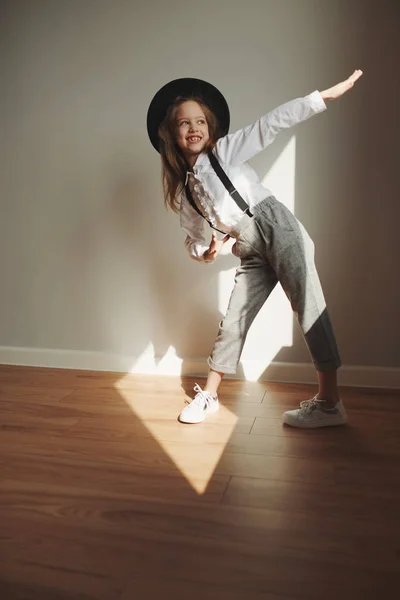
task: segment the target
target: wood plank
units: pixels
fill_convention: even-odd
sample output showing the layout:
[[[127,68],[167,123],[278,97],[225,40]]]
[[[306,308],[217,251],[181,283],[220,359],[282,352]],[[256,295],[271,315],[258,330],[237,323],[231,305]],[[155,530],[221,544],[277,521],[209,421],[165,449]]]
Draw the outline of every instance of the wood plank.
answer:
[[[344,486],[330,485],[319,486],[319,482],[292,482],[233,476],[230,481],[224,496],[223,503],[232,505],[259,508],[267,508],[301,512],[312,512],[319,511],[325,515],[330,516],[337,514],[338,506],[344,509],[347,517],[368,521],[371,516],[379,522],[394,518],[397,511],[400,499],[400,486],[394,488],[376,489],[366,497],[364,492],[355,486],[348,488]],[[385,514],[381,513],[383,504],[385,508]]]
[[[183,599],[187,597],[191,600],[204,600],[208,598],[215,600],[298,600],[298,596],[292,596],[277,594],[255,590],[251,590],[251,596],[247,587],[239,589],[237,586],[216,584],[205,584],[200,581],[189,581],[185,578],[186,574],[182,572],[182,579],[172,579],[168,576],[158,580],[138,574],[132,577],[129,581],[120,600],[131,600],[134,598],[145,598],[154,599],[159,598],[163,600],[174,600]]]
[[[5,559],[0,570],[0,595],[5,600],[72,600],[119,600],[124,586],[124,580],[98,574],[94,575],[78,571],[76,566],[70,569],[40,563],[33,555],[30,560],[24,562]]]
[[[151,469],[147,467],[124,466],[111,464],[106,465],[99,461],[90,463],[52,457],[44,457],[39,461],[29,456],[19,457],[0,457],[0,470],[2,479],[0,489],[5,498],[13,491],[28,489],[37,494],[46,492],[46,486],[62,488],[66,495],[75,495],[81,493],[113,499],[129,498],[133,500],[147,498],[151,500],[158,497],[165,501],[188,502],[207,502],[218,504],[221,500],[229,480],[230,476],[223,473],[213,474],[211,480],[194,477],[188,482],[178,470],[166,469],[160,472],[159,468]],[[192,488],[204,487],[205,491],[201,496]]]

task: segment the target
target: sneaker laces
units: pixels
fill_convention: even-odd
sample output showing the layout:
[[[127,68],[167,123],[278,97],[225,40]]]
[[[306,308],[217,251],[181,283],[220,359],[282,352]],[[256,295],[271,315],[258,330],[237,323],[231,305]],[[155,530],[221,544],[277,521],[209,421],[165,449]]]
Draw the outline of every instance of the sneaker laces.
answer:
[[[212,402],[216,400],[209,392],[202,390],[200,386],[196,383],[194,387],[194,391],[197,392],[195,397],[192,401],[186,400],[184,401],[190,405],[195,405],[201,408],[205,408],[209,406]]]
[[[302,401],[300,403],[300,412],[303,414],[307,414],[315,410],[320,406],[323,401],[322,401],[316,397],[312,398],[313,399]]]
[[[307,414],[312,411],[317,409],[318,407],[326,410],[327,408],[331,409],[335,408],[332,406],[326,407],[326,401],[315,396],[315,397],[309,400],[301,401],[300,404],[300,412],[303,414]]]

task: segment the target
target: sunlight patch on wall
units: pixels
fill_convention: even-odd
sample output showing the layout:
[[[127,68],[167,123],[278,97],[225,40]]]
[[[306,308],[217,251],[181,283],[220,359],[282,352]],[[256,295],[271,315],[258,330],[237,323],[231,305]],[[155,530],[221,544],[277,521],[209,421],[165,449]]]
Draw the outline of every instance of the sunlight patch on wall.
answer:
[[[295,179],[296,157],[296,139],[293,135],[262,180],[262,184],[266,186],[281,203],[285,204],[294,214],[295,210]]]
[[[180,375],[182,368],[182,360],[176,355],[176,351],[174,347],[170,346],[162,358],[156,358],[153,344],[150,342],[131,368],[129,373],[146,374],[169,375]]]
[[[256,318],[249,332],[242,356],[241,364],[246,380],[256,381],[274,359],[282,347],[292,346],[293,340],[293,314],[289,303],[280,285],[278,285],[274,290]],[[296,140],[293,136],[273,164],[261,182],[284,204],[294,213],[295,205],[295,174]],[[233,285],[235,268],[219,273],[218,286],[218,308],[221,313],[225,314]]]

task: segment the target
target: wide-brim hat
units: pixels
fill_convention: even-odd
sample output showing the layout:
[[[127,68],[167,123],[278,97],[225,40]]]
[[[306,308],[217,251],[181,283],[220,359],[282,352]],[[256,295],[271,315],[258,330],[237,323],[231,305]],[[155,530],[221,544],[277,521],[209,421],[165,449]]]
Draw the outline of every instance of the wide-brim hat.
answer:
[[[158,134],[158,129],[165,117],[169,106],[179,97],[196,97],[201,98],[204,102],[213,112],[217,118],[221,135],[226,135],[229,130],[230,118],[229,107],[224,97],[218,89],[211,84],[202,80],[193,78],[180,78],[172,81],[163,86],[156,94],[153,98],[150,104],[147,115],[147,128],[149,137],[154,148],[159,152],[159,146],[160,140]]]

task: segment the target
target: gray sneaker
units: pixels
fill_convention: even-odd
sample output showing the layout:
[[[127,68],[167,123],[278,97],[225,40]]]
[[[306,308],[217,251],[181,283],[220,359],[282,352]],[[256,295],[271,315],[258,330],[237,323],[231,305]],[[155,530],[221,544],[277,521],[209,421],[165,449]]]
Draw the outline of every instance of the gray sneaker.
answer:
[[[331,406],[324,401],[314,397],[313,399],[301,402],[298,409],[287,411],[283,414],[283,423],[292,426],[300,428],[313,428],[340,425],[346,424],[347,420],[346,412],[341,401],[337,402],[334,406]]]

